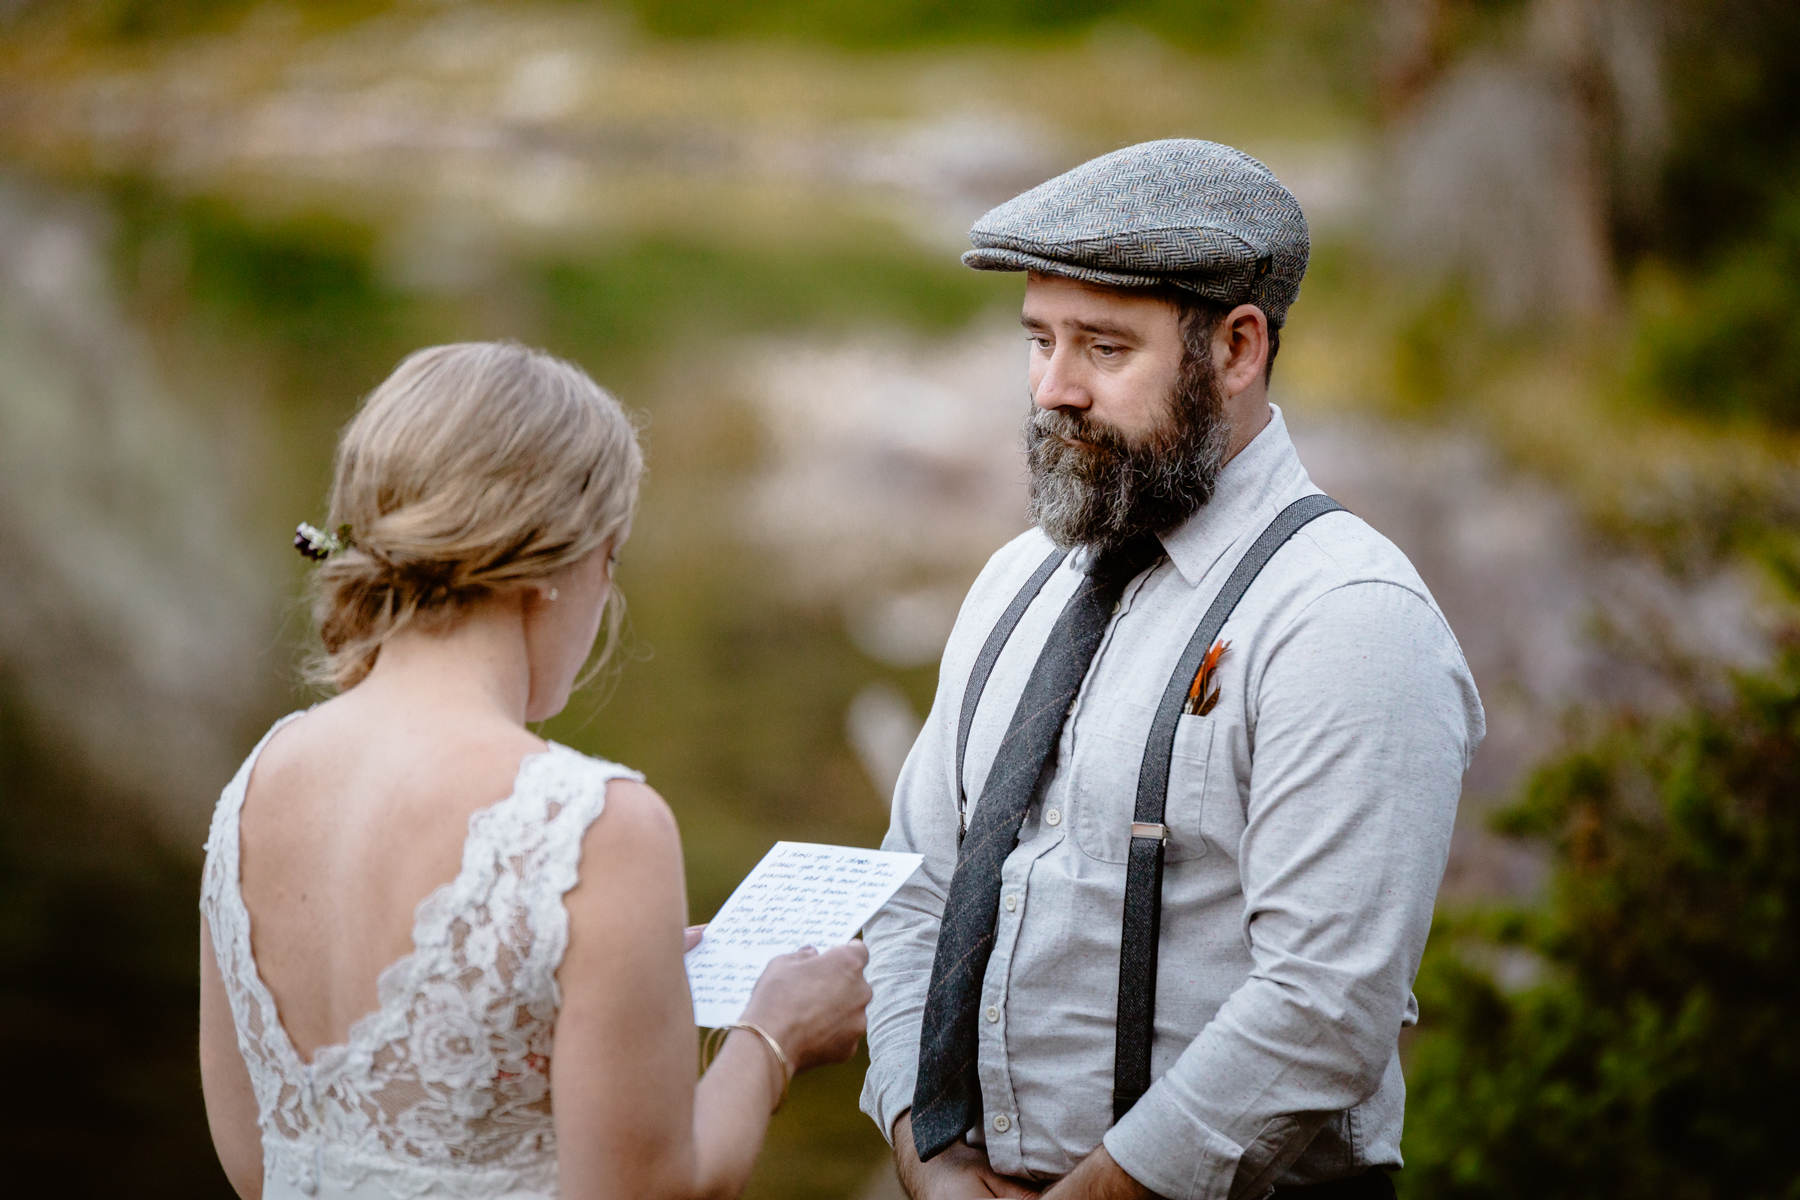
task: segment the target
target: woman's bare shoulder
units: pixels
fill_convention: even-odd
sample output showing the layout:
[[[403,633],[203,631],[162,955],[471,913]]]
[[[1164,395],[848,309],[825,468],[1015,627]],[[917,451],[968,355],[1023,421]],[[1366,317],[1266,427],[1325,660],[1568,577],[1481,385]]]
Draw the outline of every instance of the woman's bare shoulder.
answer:
[[[350,779],[408,781],[428,793],[444,796],[466,793],[472,803],[491,801],[506,790],[524,759],[546,749],[546,743],[523,727],[503,720],[453,713],[397,712],[364,703],[352,692],[327,700],[284,724],[267,743],[256,765],[255,779],[278,790],[347,783]]]
[[[678,826],[670,806],[651,785],[628,775],[610,778],[605,785],[605,804],[600,818],[590,825],[584,837],[583,861],[605,862],[632,873],[649,868],[666,868],[671,859],[678,870],[681,852]]]
[[[591,984],[605,993],[621,979],[644,979],[679,969],[682,927],[686,920],[686,900],[679,835],[671,808],[651,786],[629,777],[607,781],[605,807],[584,833],[577,882],[563,898],[570,917],[570,937],[560,976],[579,990]]]

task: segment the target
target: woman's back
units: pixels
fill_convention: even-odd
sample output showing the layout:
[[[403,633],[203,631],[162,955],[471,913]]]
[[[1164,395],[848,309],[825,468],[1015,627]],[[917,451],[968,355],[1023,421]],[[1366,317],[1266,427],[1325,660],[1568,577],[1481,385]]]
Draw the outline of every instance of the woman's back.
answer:
[[[255,1095],[262,1138],[266,1196],[554,1195],[556,1171],[548,1076],[552,1032],[560,1000],[555,976],[569,933],[562,895],[574,884],[583,834],[604,806],[607,780],[636,774],[536,740],[517,727],[377,728],[377,712],[348,695],[274,728],[221,795],[209,841],[202,904]]]
[[[252,922],[252,943],[259,975],[274,996],[288,1035],[304,1059],[317,1047],[342,1042],[352,1021],[376,1008],[378,974],[412,948],[413,914],[426,896],[455,877],[461,865],[470,815],[508,795],[522,761],[545,746],[521,728],[465,719],[459,728],[432,729],[387,717],[365,692],[352,692],[315,708],[288,725],[257,756],[240,819],[241,893]]]

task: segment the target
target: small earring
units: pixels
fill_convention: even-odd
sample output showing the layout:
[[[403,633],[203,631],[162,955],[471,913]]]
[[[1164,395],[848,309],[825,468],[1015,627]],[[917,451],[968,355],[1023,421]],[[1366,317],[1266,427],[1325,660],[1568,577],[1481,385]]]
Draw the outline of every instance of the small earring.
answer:
[[[547,600],[553,602],[557,600],[559,593],[556,587],[549,588],[547,595]]]

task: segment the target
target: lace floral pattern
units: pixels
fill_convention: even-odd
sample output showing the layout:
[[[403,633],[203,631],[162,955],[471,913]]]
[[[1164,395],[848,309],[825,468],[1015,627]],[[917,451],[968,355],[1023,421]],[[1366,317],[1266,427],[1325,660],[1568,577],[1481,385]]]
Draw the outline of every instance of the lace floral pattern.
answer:
[[[258,1104],[266,1174],[308,1195],[374,1184],[395,1197],[555,1196],[555,1143],[549,1092],[549,1063],[560,996],[555,976],[569,936],[563,895],[576,882],[581,838],[603,807],[606,781],[640,774],[554,745],[522,762],[512,794],[471,816],[459,874],[417,906],[413,950],[381,972],[376,1010],[356,1021],[343,1044],[320,1048],[307,1064],[290,1042],[251,954],[250,920],[239,890],[239,817],[249,776],[263,745],[290,717],[272,727],[221,795],[210,829],[201,900]]]

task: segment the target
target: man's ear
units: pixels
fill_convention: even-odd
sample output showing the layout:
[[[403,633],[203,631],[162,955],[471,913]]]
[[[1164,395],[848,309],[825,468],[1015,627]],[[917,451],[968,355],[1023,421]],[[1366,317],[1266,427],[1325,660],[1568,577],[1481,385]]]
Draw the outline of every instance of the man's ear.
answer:
[[[1267,317],[1260,307],[1247,303],[1236,306],[1222,318],[1215,329],[1212,341],[1214,364],[1219,386],[1227,398],[1234,397],[1264,380],[1270,345]]]

